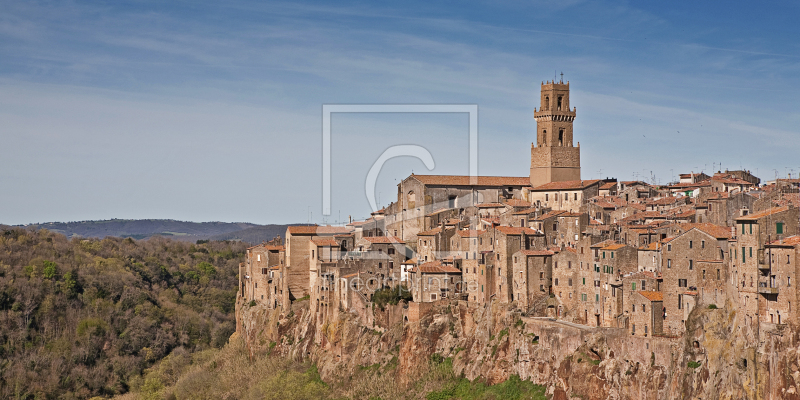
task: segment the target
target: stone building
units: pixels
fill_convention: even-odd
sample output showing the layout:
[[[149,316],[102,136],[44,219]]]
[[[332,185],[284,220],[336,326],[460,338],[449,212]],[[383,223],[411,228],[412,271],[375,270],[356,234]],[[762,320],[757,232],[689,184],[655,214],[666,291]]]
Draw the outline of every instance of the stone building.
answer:
[[[731,262],[729,267],[739,292],[739,307],[745,314],[748,324],[758,320],[759,306],[763,301],[759,296],[768,297],[774,295],[767,293],[759,294],[758,289],[760,281],[767,284],[771,278],[770,271],[770,265],[765,257],[765,244],[798,234],[798,209],[790,205],[785,207],[776,207],[754,214],[738,217],[735,224],[736,242],[735,247],[728,250]]]
[[[318,239],[332,238],[337,234],[349,233],[349,229],[344,227],[322,226],[312,225],[314,226],[288,226],[285,237],[287,282],[290,297],[294,299],[309,295],[311,290],[310,272],[311,266],[311,261],[317,257],[312,255],[311,240]]]
[[[507,199],[523,197],[523,189],[530,184],[528,177],[500,177],[482,176],[478,177],[462,176],[430,175],[418,175],[412,174],[398,184],[397,201],[387,208],[384,223],[389,231],[405,240],[414,241],[418,232],[428,230],[434,226],[425,226],[425,217],[430,214],[443,209],[458,209],[457,214],[462,214],[464,209],[481,203],[500,202]]]
[[[766,251],[769,268],[766,278],[759,279],[758,291],[760,295],[759,302],[759,314],[761,322],[779,324],[798,324],[797,306],[798,296],[797,284],[798,264],[797,258],[800,254],[800,236],[795,235],[774,241],[766,245]]]
[[[512,274],[513,278],[511,282],[513,301],[518,302],[520,308],[527,312],[537,305],[543,306],[546,300],[552,292],[552,258],[555,253],[548,250],[520,250],[512,254]],[[536,311],[545,311],[543,310],[533,310]]]
[[[662,292],[656,291],[633,291],[630,302],[631,307],[629,329],[631,335],[647,337],[656,334],[661,334],[663,331],[664,312],[663,314],[663,301]]]
[[[702,271],[699,261],[724,260],[727,253],[730,233],[728,228],[705,224],[686,224],[687,228],[691,226],[687,231],[663,242],[661,248],[661,272],[663,279],[662,289],[664,305],[667,315],[664,326],[664,331],[680,335],[684,329],[684,323],[695,304],[698,304],[698,288],[702,280],[698,276],[698,271]]]
[[[270,308],[275,308],[276,303],[280,301],[271,291],[271,286],[272,279],[270,275],[270,269],[274,267],[279,267],[284,265],[285,248],[279,241],[276,243],[264,243],[251,247],[246,250],[243,274],[240,272],[240,288],[245,295],[246,301],[254,301],[273,305]]]
[[[601,180],[576,180],[574,181],[562,181],[543,184],[529,189],[528,200],[536,206],[558,210],[574,212],[579,212],[582,206],[592,197],[598,196]]]
[[[559,304],[556,311],[556,317],[575,321],[577,317],[578,296],[579,262],[576,248],[563,247],[557,250],[551,250],[554,252],[552,265],[553,293]]]
[[[576,109],[569,110],[569,82],[548,82],[541,85],[541,97],[539,110],[534,109],[534,115],[537,125],[537,140],[531,147],[530,185],[535,187],[553,182],[572,181],[580,181],[580,145],[573,146],[573,124],[576,114]]]
[[[446,265],[439,261],[432,261],[415,266],[409,270],[411,282],[410,288],[414,302],[431,302],[460,295],[462,290],[461,285],[461,271],[455,267]]]

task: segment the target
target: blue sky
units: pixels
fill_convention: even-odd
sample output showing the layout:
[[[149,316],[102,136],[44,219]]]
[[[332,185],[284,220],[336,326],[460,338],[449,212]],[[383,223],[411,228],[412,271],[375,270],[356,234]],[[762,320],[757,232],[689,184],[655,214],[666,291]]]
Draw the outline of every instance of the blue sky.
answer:
[[[800,99],[800,31],[798,2],[697,3],[564,1],[556,2],[250,2],[3,2],[0,26],[0,224],[116,218],[169,218],[198,221],[246,221],[259,223],[326,222],[369,216],[364,181],[370,166],[387,147],[399,144],[423,144],[435,158],[436,168],[429,172],[419,160],[402,158],[389,161],[379,177],[376,195],[384,205],[396,195],[396,183],[410,173],[467,174],[467,115],[336,114],[333,118],[333,216],[322,219],[321,105],[333,103],[454,103],[479,105],[479,172],[483,175],[527,176],[540,82],[562,72],[572,87],[571,103],[578,108],[574,138],[581,143],[583,178],[614,177],[625,179],[648,177],[665,184],[680,172],[744,167],[766,179],[800,173]]]

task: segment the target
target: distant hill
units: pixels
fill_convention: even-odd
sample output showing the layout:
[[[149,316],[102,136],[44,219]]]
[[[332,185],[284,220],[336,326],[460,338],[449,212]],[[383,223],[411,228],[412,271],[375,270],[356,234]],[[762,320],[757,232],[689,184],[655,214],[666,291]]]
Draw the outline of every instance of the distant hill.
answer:
[[[192,222],[172,220],[156,219],[127,220],[122,219],[110,220],[66,222],[56,222],[33,224],[26,226],[38,229],[45,229],[63,234],[68,237],[77,236],[89,238],[103,238],[108,236],[139,239],[155,236],[162,236],[185,241],[208,240],[239,240],[249,243],[258,243],[269,240],[277,236],[283,237],[288,225],[261,225],[249,223],[209,222]]]

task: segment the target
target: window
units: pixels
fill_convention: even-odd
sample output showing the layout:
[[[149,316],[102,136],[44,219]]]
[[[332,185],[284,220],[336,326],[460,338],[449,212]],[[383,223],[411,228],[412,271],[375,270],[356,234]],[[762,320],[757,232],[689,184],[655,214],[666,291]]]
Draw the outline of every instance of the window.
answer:
[[[546,193],[545,196],[545,201],[549,201],[549,194]]]
[[[672,249],[671,244],[668,244],[667,249],[669,251],[673,250]]]
[[[556,286],[560,285],[558,283],[558,278],[557,277],[554,281],[555,285]]]
[[[259,261],[260,263],[261,259],[261,254],[258,254],[257,257],[257,261]]]
[[[720,269],[717,269],[717,278],[715,279],[719,280],[720,278]]]
[[[687,287],[687,280],[685,279],[678,279],[678,286],[681,287]]]
[[[749,226],[749,233],[752,234],[753,232],[753,224],[752,223],[748,224]]]
[[[636,284],[634,281],[632,284],[632,291],[636,291]]]
[[[611,255],[611,259],[615,258],[614,257],[614,253],[612,250]]]
[[[568,269],[571,269],[571,261],[568,261]],[[788,255],[787,257],[787,262],[788,260]]]
[[[777,222],[776,225],[776,234],[783,234],[783,223],[781,222]]]
[[[554,263],[554,268],[557,269],[558,267],[558,263],[556,260]]]
[[[692,249],[693,247],[693,242],[691,239],[689,242],[689,248]]]
[[[436,300],[437,297],[435,296],[437,295],[432,293],[430,296],[432,301],[435,300]]]
[[[704,249],[705,247],[705,240],[702,240],[701,243],[701,249]]]
[[[667,268],[671,268],[671,259],[668,259],[667,262]]]
[[[749,247],[749,257],[751,258],[753,257],[752,253],[753,255],[753,250],[752,252],[753,248],[751,247]]]
[[[316,257],[315,256],[315,252],[316,251],[312,250],[312,258]]]
[[[689,270],[693,270],[693,260],[689,260]]]
[[[706,271],[704,270],[702,270],[702,279],[706,279]]]
[[[574,200],[577,201],[577,193],[578,192],[574,193]],[[577,222],[576,220],[576,226],[577,224],[578,220]]]
[[[266,275],[268,273],[268,269],[266,268],[262,268],[262,274]]]
[[[596,300],[594,301],[599,302],[599,294],[596,294]]]
[[[642,312],[646,312],[646,308],[645,304],[642,304],[641,307]]]
[[[568,281],[568,285],[571,287],[573,283],[572,280],[572,278],[569,278]]]
[[[585,278],[582,278],[582,284],[585,285]]]
[[[391,255],[395,254],[395,249],[392,247],[391,247],[387,250],[387,254]]]
[[[744,247],[740,248],[742,249],[742,261],[744,264],[745,260],[746,254],[745,252],[745,248]]]
[[[606,253],[604,250],[602,258],[605,259],[606,257]]]
[[[646,290],[646,282],[647,281],[643,280],[641,282],[641,290]]]
[[[540,272],[540,279],[544,279],[544,273],[542,272]]]

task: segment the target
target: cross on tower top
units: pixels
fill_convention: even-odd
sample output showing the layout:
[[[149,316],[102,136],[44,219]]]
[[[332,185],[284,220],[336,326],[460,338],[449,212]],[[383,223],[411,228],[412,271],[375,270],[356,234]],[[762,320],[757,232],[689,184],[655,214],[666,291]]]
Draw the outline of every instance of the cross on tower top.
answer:
[[[561,77],[561,83],[563,83],[563,74],[564,76],[563,71],[560,73]]]

